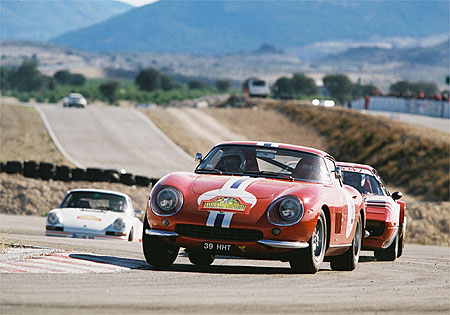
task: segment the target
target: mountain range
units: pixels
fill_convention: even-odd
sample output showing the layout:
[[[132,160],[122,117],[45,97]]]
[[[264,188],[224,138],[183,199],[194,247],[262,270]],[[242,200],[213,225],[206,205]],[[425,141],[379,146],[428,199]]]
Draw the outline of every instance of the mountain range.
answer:
[[[449,31],[449,2],[445,1],[224,1],[220,0],[208,1],[183,1],[161,0],[145,6],[136,8],[97,24],[69,32],[52,39],[54,43],[73,48],[99,52],[135,51],[160,53],[205,54],[223,54],[255,49],[263,44],[270,44],[284,50],[324,41],[337,41],[349,39],[361,41],[376,37],[407,37],[420,38]]]
[[[130,5],[121,2],[104,0],[104,1],[85,0],[81,1],[53,0],[27,0],[23,1],[11,0],[0,0],[1,24],[1,39],[17,39],[39,41],[45,41],[69,31],[74,30],[104,21],[111,17],[125,12],[132,8]]]

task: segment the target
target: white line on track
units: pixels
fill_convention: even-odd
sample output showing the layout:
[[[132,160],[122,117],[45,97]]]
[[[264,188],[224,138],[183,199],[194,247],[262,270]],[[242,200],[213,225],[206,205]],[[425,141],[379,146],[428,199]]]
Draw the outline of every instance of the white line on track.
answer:
[[[55,253],[45,256],[37,256],[20,260],[6,260],[0,261],[0,273],[91,273],[111,273],[124,271],[144,267],[145,265],[139,261],[133,261],[128,263],[126,259],[122,259],[115,257],[108,257],[85,254],[61,253]]]

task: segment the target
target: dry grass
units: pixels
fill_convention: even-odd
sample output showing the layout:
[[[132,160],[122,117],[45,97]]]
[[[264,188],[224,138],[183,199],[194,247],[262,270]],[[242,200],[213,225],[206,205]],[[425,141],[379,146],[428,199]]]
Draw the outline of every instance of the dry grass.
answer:
[[[13,160],[18,160],[22,161],[33,160],[38,162],[42,161],[64,165],[74,166],[64,158],[58,151],[52,141],[38,113],[34,108],[27,106],[20,106],[6,104],[3,98],[0,107],[1,120],[0,125],[0,135],[1,147],[0,158],[2,162]]]
[[[193,156],[196,152],[206,153],[217,143],[230,140],[260,140],[295,144],[313,147],[326,150],[326,141],[313,128],[295,123],[285,116],[274,110],[246,108],[241,109],[229,108],[194,109],[190,108],[162,108],[158,107],[143,111],[154,123],[178,145]]]

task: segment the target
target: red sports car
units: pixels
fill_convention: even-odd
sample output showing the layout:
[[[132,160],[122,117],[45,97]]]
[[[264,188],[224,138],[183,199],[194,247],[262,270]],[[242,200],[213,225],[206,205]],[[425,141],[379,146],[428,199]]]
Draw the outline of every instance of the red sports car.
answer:
[[[400,192],[395,192],[390,194],[378,172],[372,166],[350,163],[338,162],[337,164],[342,170],[344,184],[349,185],[355,188],[362,194],[365,201],[367,217],[366,230],[369,236],[363,240],[363,249],[373,250],[376,260],[393,261],[402,255],[405,242],[406,220],[405,213],[406,207],[406,203],[398,200],[403,196]]]
[[[343,185],[340,170],[336,165],[333,157],[320,150],[292,145],[248,141],[223,143],[214,147],[205,158],[197,154],[199,164],[194,173],[178,172],[165,176],[154,186],[148,199],[142,243],[144,255],[150,265],[165,267],[172,265],[176,258],[180,247],[186,248],[191,263],[199,265],[210,265],[217,254],[231,256],[288,261],[294,272],[316,273],[324,259],[330,260],[332,270],[353,270],[357,267],[365,223],[364,203],[361,194],[352,187]]]

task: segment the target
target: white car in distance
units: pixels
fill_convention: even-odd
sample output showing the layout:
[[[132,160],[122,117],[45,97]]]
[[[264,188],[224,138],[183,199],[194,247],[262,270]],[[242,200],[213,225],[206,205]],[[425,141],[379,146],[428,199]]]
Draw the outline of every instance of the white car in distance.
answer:
[[[97,239],[116,239],[132,241],[141,239],[143,224],[137,217],[130,198],[127,194],[112,191],[95,189],[75,189],[69,191],[64,198],[59,207],[50,211],[47,216],[46,225],[46,236],[58,236],[74,238]]]

